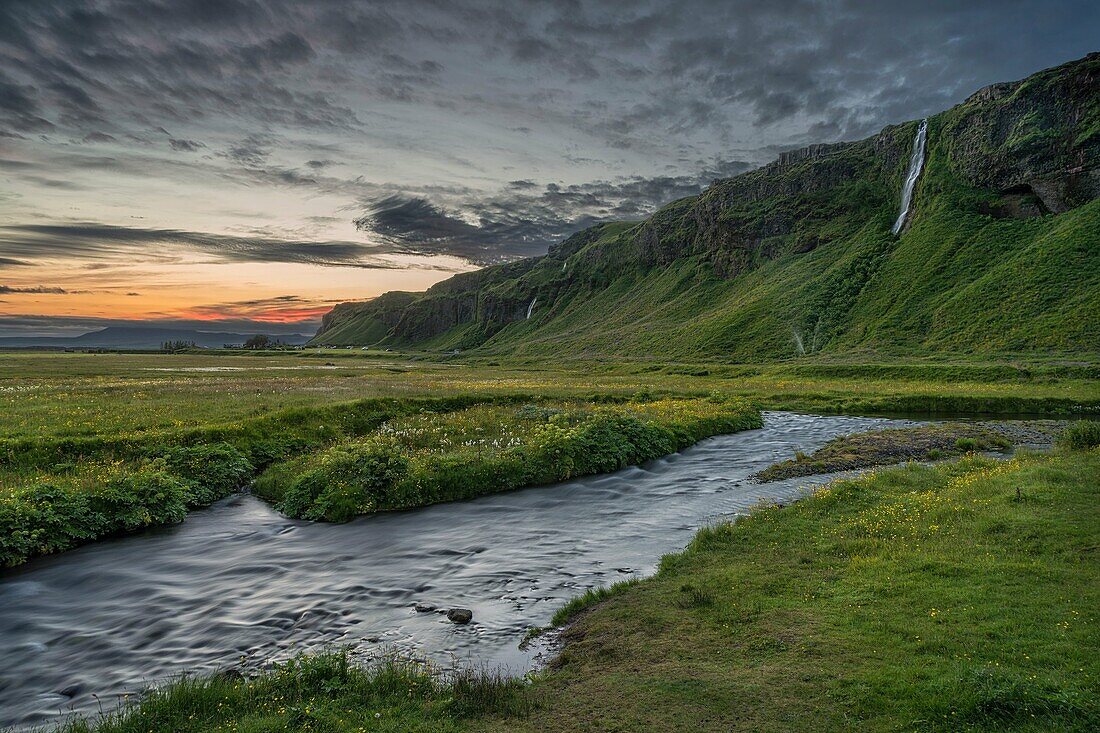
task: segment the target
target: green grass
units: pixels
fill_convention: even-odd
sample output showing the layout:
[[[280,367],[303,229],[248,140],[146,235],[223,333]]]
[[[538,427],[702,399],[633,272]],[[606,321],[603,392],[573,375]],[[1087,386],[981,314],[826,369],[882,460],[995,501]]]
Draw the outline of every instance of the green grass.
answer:
[[[1096,499],[1100,453],[1021,457],[1004,463],[976,457],[933,468],[912,466],[835,484],[810,499],[782,509],[763,509],[738,523],[703,529],[685,552],[665,558],[657,577],[618,593],[577,620],[557,669],[539,684],[547,704],[529,720],[512,724],[511,730],[872,730],[1093,730],[1100,719],[1097,609],[1100,605],[1100,571],[1093,556],[1100,525]]]
[[[174,434],[193,429],[240,424],[289,413],[308,414],[324,407],[377,398],[394,399],[463,394],[566,398],[602,394],[629,396],[644,389],[658,395],[705,395],[714,390],[749,398],[770,409],[882,412],[903,411],[1045,412],[1100,408],[1100,362],[1097,354],[1081,354],[1071,360],[1012,356],[1002,358],[880,357],[871,353],[841,358],[823,354],[771,364],[738,364],[719,359],[558,359],[504,357],[430,361],[421,354],[386,354],[384,358],[347,351],[293,354],[78,354],[0,352],[0,440],[88,439],[109,436],[114,439]]]
[[[1070,449],[1083,450],[1100,446],[1100,422],[1094,421],[1080,421],[1073,424],[1059,436],[1058,443],[1062,446]]]
[[[684,552],[664,558],[656,577],[590,593],[564,607],[557,621],[572,620],[561,657],[530,686],[492,684],[468,704],[452,706],[459,695],[425,678],[382,684],[356,668],[332,670],[331,657],[316,661],[320,674],[277,671],[247,682],[208,679],[171,686],[101,727],[70,728],[115,733],[152,730],[209,731],[248,730],[638,731],[835,731],[1092,731],[1100,724],[1100,625],[1100,571],[1094,554],[1100,537],[1100,452],[1094,450],[993,460],[974,456],[934,467],[912,465],[830,485],[786,508],[762,508],[737,522],[702,529]]]
[[[410,508],[612,471],[676,452],[708,437],[763,426],[759,411],[747,402],[715,396],[707,399],[673,399],[605,404],[551,402],[521,405],[483,405],[456,412],[409,416],[389,421],[365,439],[341,443],[271,467],[256,481],[255,494],[271,501],[287,515],[317,520],[345,521],[359,514]]]
[[[1100,337],[1100,206],[1090,186],[1068,186],[1061,213],[1018,218],[1008,215],[1014,182],[1054,180],[1064,171],[1096,168],[1100,154],[1095,135],[1100,115],[1093,84],[1100,62],[1095,56],[1038,73],[1000,100],[974,99],[930,118],[926,161],[906,229],[897,238],[891,233],[917,121],[891,126],[867,140],[835,145],[808,159],[767,166],[715,183],[699,195],[671,202],[642,223],[602,224],[578,233],[544,256],[458,275],[420,294],[390,294],[373,303],[341,307],[339,326],[316,336],[318,342],[363,344],[372,342],[439,352],[456,348],[488,354],[550,359],[599,357],[766,362],[808,354],[856,355],[871,352],[897,357],[932,354],[1094,354]],[[526,307],[537,297],[537,307],[527,319]]]
[[[217,731],[227,733],[273,733],[277,731],[356,731],[445,733],[464,729],[464,721],[473,716],[506,715],[513,719],[528,712],[533,700],[521,681],[511,680],[492,673],[464,670],[444,677],[425,665],[394,659],[367,666],[354,666],[345,651],[295,658],[254,679],[233,675],[218,675],[201,678],[186,678],[144,697],[139,708],[123,710],[95,722],[74,721],[59,728],[64,733],[140,733]]]
[[[190,510],[206,506],[248,484],[255,468],[241,452],[226,442],[217,444],[163,447],[157,457],[131,461],[95,460],[53,465],[48,471],[37,469],[0,472],[0,567],[14,566],[36,556],[64,551],[90,541],[150,527],[181,522]]]
[[[307,491],[291,513],[343,520],[367,507],[400,508],[544,482],[581,474],[548,460],[533,460],[517,442],[508,456],[495,452],[506,425],[535,426],[506,412],[525,404],[612,405],[638,397],[701,399],[715,391],[765,408],[848,413],[1089,413],[1100,409],[1100,384],[1094,362],[1027,359],[1004,361],[921,359],[864,362],[823,356],[768,365],[729,364],[720,361],[590,360],[546,362],[519,358],[428,361],[423,354],[364,355],[360,352],[326,351],[297,353],[87,354],[0,353],[0,492],[0,562],[8,564],[117,533],[178,520],[180,511],[204,505],[233,490],[196,463],[189,472],[170,460],[179,450],[211,450],[240,458],[245,482],[274,463],[284,463],[261,481],[257,492],[281,504],[286,486],[297,483],[312,459],[362,440],[393,439],[376,433],[382,427],[404,433],[399,448],[409,465],[396,495],[386,487],[369,502],[357,490],[344,492],[334,504],[316,507],[322,491]],[[720,423],[704,431],[657,439],[662,451],[627,448],[581,471],[608,470],[684,447],[700,437],[737,427]],[[169,496],[136,497],[113,514],[107,505],[88,501],[120,475],[129,473],[163,488]],[[38,502],[36,494],[73,500]],[[440,416],[464,410],[460,420]]]

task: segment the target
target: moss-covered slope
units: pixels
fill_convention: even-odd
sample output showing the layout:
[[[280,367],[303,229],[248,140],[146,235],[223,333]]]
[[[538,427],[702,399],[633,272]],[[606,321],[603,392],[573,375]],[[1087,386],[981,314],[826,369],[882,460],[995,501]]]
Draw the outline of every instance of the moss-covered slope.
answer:
[[[457,348],[547,356],[575,355],[721,357],[748,360],[867,349],[896,352],[1078,352],[1096,349],[1100,334],[1100,53],[1016,82],[988,86],[957,107],[930,118],[926,163],[906,228],[897,238],[890,233],[918,122],[892,126],[864,141],[805,147],[753,172],[716,182],[701,194],[670,203],[645,221],[605,224],[579,232],[541,256],[456,276],[420,294],[394,293],[364,304],[345,304],[332,313],[314,344],[382,344],[441,350]]]

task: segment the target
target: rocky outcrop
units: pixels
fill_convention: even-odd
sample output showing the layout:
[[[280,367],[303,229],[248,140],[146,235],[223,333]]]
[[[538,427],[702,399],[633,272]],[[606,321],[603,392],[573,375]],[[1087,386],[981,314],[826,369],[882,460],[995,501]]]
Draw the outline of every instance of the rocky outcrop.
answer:
[[[1094,53],[1081,60],[1039,73],[1019,82],[995,84],[971,96],[966,103],[943,114],[939,130],[933,132],[944,139],[952,165],[967,181],[978,187],[1009,194],[1031,194],[1038,198],[1045,210],[1054,213],[1067,211],[1100,196],[1100,130],[1096,129],[1097,108],[1100,103],[1100,53]]]

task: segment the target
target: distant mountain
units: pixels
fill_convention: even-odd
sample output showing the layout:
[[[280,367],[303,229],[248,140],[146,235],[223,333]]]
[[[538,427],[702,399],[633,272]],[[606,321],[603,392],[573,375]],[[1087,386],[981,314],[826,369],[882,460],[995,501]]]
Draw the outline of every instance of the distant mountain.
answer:
[[[1092,55],[1016,82],[995,84],[928,120],[893,125],[862,141],[815,145],[785,154],[765,167],[714,183],[702,193],[670,203],[645,221],[608,223],[587,229],[550,248],[547,255],[457,275],[421,293],[393,292],[366,302],[340,304],[327,315],[312,343],[338,345],[378,344],[443,351],[456,348],[541,357],[604,356],[717,357],[745,361],[773,359],[817,352],[973,353],[1094,353],[1100,344],[1100,53]],[[895,232],[904,187],[912,189],[911,203]],[[916,187],[904,185],[912,170]]]
[[[160,327],[126,326],[111,326],[99,330],[72,337],[0,337],[0,348],[26,348],[30,347],[53,348],[108,348],[131,349],[158,349],[164,342],[174,341],[193,342],[197,347],[216,348],[229,344],[242,345],[252,334],[225,332],[211,332],[188,329],[177,329]],[[310,336],[299,334],[271,336],[272,338],[290,345],[304,344]]]

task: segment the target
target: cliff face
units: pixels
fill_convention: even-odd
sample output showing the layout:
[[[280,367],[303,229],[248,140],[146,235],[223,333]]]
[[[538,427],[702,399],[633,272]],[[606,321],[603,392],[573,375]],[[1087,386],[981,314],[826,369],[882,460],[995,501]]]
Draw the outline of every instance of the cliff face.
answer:
[[[1056,245],[1032,251],[1032,243],[1049,231],[1087,244],[1084,262],[1093,263],[1100,233],[1088,232],[1100,192],[1100,53],[1016,82],[987,86],[953,109],[930,118],[926,170],[918,184],[911,221],[914,229],[897,239],[889,235],[918,122],[887,127],[877,135],[858,142],[816,145],[785,153],[768,166],[715,183],[699,195],[670,203],[645,221],[607,224],[589,228],[550,248],[547,255],[457,275],[420,294],[393,293],[366,304],[340,305],[327,317],[314,343],[372,343],[363,339],[428,348],[477,347],[514,351],[580,350],[614,353],[685,352],[702,355],[790,355],[791,330],[812,329],[820,348],[837,348],[871,338],[877,345],[934,339],[930,331],[894,332],[880,324],[853,321],[869,299],[891,300],[891,292],[876,293],[886,272],[904,256],[931,263],[950,236],[925,241],[920,231],[942,223],[971,242],[996,221],[1019,220],[999,240],[1018,242],[1019,252],[1006,252],[1002,267],[1014,257],[1057,250]],[[924,309],[942,310],[948,297],[983,277],[982,271],[963,268],[951,283],[929,271]],[[682,325],[706,316],[719,331],[705,333]],[[1059,228],[1059,215],[1082,209],[1085,221]],[[660,334],[642,333],[640,325],[664,317]],[[633,307],[642,321],[616,321]],[[941,313],[922,317],[921,323],[946,323]],[[1039,348],[1022,336],[1018,348]],[[1024,221],[1038,219],[1043,231]]]
[[[1020,82],[996,84],[976,92],[962,105],[945,113],[941,134],[948,144],[948,156],[954,168],[972,185],[1006,194],[1034,194],[1047,212],[1061,213],[1100,197],[1100,137],[1097,133],[1097,107],[1100,94],[1100,53],[1094,53],[1079,62],[1038,73]]]

